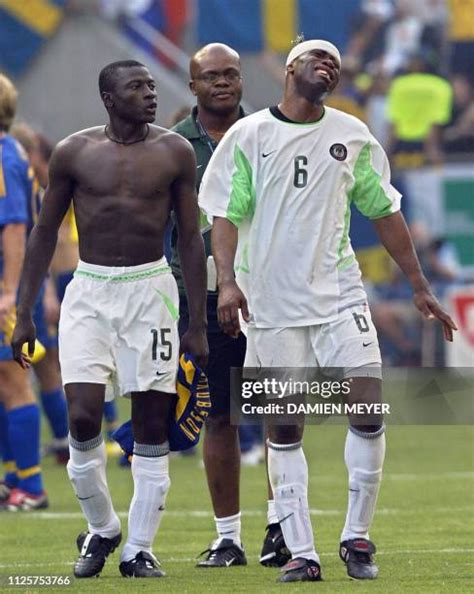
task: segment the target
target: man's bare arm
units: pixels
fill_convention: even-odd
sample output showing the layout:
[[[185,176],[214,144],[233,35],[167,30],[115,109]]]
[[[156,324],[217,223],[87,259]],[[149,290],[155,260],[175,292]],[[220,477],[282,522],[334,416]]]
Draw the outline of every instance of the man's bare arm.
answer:
[[[28,239],[23,270],[21,277],[18,313],[30,315],[42,283],[47,273],[56,246],[58,230],[72,199],[73,187],[73,181],[69,172],[69,163],[71,156],[71,148],[62,142],[54,152],[51,159],[49,170],[49,183],[44,196],[38,221]]]
[[[182,350],[188,350],[198,359],[198,363],[202,366],[206,364],[208,351],[206,336],[207,322],[207,281],[206,262],[204,244],[199,224],[199,211],[195,187],[196,165],[194,151],[185,140],[179,137],[176,148],[181,170],[171,189],[173,202],[173,207],[176,217],[178,232],[178,250],[187,294],[189,314],[189,323],[188,332],[182,337],[181,344]]]
[[[238,240],[238,230],[236,226],[226,218],[215,217],[213,221],[213,225],[211,233],[211,237],[213,257],[216,264],[217,274],[217,283],[218,287],[227,283],[235,281],[234,264]]]
[[[212,250],[217,272],[217,282],[219,291],[218,304],[218,319],[223,331],[235,338],[239,335],[240,329],[238,310],[241,309],[245,320],[249,319],[248,305],[245,297],[235,281],[234,268],[234,263],[238,240],[238,228],[226,218],[214,217],[211,235]]]
[[[29,362],[22,354],[22,346],[27,341],[30,357],[33,353],[36,334],[32,318],[32,311],[42,283],[47,273],[56,246],[58,229],[71,201],[73,192],[73,180],[69,172],[71,153],[71,147],[66,140],[57,147],[52,156],[49,171],[49,184],[45,193],[38,222],[31,232],[27,245],[23,269],[21,276],[19,302],[17,313],[17,322],[13,335],[12,342],[13,354],[16,361],[24,367],[28,367]]]
[[[375,227],[382,242],[388,252],[404,273],[412,286],[414,294],[414,303],[426,319],[439,319],[443,326],[445,338],[449,341],[453,341],[453,330],[457,330],[455,323],[448,314],[444,311],[431,291],[430,286],[421,269],[406,223],[402,214],[398,212],[374,221]]]

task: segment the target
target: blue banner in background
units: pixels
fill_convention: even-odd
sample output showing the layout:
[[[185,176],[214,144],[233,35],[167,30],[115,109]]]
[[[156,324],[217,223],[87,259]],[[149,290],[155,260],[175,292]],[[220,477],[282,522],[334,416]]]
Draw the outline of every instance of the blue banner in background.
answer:
[[[16,76],[22,74],[45,41],[53,35],[62,20],[64,6],[67,0],[0,0],[0,69],[6,71],[9,75]]]
[[[347,45],[352,20],[360,9],[361,0],[197,0],[197,41],[200,46],[217,41],[226,43],[240,52],[258,52],[268,50],[285,52],[289,50],[293,41],[299,33],[303,33],[306,39],[323,38],[335,43],[343,54]]]
[[[359,11],[362,0],[297,0],[299,11],[299,31],[303,32],[306,39],[327,39],[336,45],[342,54],[345,52],[349,38],[352,21]]]
[[[213,42],[220,42],[225,43],[239,51],[258,52],[264,49],[262,30],[262,23],[261,2],[252,0],[197,0],[197,38],[200,46]]]

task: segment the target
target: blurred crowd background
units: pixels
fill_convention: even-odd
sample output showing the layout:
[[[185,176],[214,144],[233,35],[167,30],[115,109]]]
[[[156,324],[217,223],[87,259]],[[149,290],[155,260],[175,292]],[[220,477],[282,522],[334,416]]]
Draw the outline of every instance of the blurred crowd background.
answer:
[[[146,63],[158,82],[159,124],[169,127],[187,114],[194,103],[188,88],[188,59],[200,47],[213,41],[225,42],[241,53],[244,82],[244,106],[250,112],[279,102],[283,86],[285,57],[300,32],[307,38],[325,38],[336,44],[343,55],[340,85],[327,103],[362,119],[386,149],[390,159],[394,184],[404,195],[403,208],[427,276],[461,328],[454,345],[445,347],[437,326],[422,321],[412,304],[410,289],[381,246],[371,224],[354,210],[351,225],[351,238],[361,264],[386,366],[473,366],[474,356],[474,0],[0,0],[0,69],[14,81],[19,91],[19,119],[38,132],[38,151],[79,129],[102,124],[107,120],[96,86],[99,71],[108,62],[132,57]]]

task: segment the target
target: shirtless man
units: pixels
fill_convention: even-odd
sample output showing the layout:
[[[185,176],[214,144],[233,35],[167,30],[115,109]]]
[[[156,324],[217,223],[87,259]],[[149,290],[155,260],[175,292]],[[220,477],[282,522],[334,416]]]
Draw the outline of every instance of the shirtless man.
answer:
[[[179,248],[189,303],[190,325],[181,339],[181,349],[194,355],[199,366],[207,363],[206,320],[206,265],[195,188],[196,163],[193,150],[184,138],[152,124],[156,115],[156,85],[147,68],[135,61],[122,61],[107,65],[99,75],[100,94],[109,115],[109,124],[74,133],[56,146],[50,163],[49,182],[38,223],[32,232],[27,249],[21,283],[17,323],[12,342],[15,360],[26,368],[30,363],[20,350],[26,341],[32,354],[35,329],[31,315],[34,301],[53,255],[57,239],[57,231],[72,199],[77,220],[80,260],[74,278],[65,292],[59,328],[60,359],[69,412],[70,446],[68,473],[88,524],[88,532],[81,533],[77,540],[80,555],[73,570],[76,577],[90,577],[99,575],[107,557],[121,542],[120,521],[113,508],[105,473],[106,456],[101,430],[105,385],[113,377],[121,393],[131,393],[133,430],[135,439],[132,469],[135,489],[129,512],[128,539],[121,554],[120,573],[127,577],[160,577],[164,574],[152,552],[152,544],[161,519],[169,486],[168,416],[173,402],[178,362],[178,294],[175,282],[163,254],[163,234],[170,210],[174,210],[179,228]]]

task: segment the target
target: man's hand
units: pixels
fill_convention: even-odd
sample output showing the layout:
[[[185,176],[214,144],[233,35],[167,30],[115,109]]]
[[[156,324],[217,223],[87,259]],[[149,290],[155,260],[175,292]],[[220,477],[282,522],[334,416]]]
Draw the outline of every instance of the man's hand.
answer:
[[[444,311],[435,297],[428,289],[421,289],[414,292],[413,301],[426,320],[433,320],[436,318],[442,323],[444,336],[447,341],[452,342],[453,340],[453,331],[457,331],[457,326],[449,315]]]
[[[238,286],[235,280],[230,280],[219,285],[218,304],[217,308],[218,322],[224,332],[233,338],[237,338],[241,330],[240,325],[238,312],[240,308],[242,315],[245,321],[249,321],[250,318],[247,301],[243,293]]]
[[[205,370],[208,361],[209,349],[208,345],[206,327],[204,326],[200,329],[195,329],[190,326],[186,332],[185,332],[180,341],[180,352],[187,352],[191,354],[201,369]]]
[[[12,347],[14,360],[24,369],[28,369],[31,365],[31,359],[33,356],[35,348],[36,333],[36,329],[31,316],[21,315],[18,319],[13,334],[11,344]],[[21,351],[26,342],[28,345],[28,356]]]
[[[5,328],[6,324],[7,317],[11,314],[15,305],[15,294],[11,293],[5,293],[0,296],[0,327],[1,329]]]

